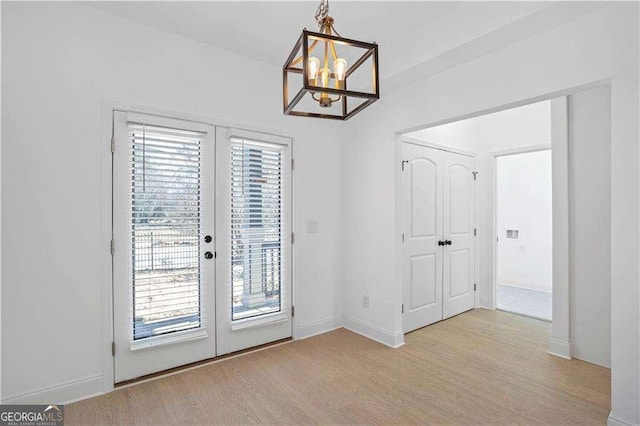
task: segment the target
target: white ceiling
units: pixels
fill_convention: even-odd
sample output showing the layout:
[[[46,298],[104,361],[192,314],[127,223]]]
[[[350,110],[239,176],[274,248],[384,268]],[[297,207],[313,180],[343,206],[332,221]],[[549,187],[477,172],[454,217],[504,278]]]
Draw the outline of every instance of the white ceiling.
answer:
[[[471,2],[387,1],[334,1],[330,1],[330,14],[335,20],[335,28],[344,37],[377,42],[380,46],[381,78],[390,80],[388,85],[398,86],[400,81],[406,84],[407,78],[397,78],[404,73],[411,78],[422,77],[497,49],[581,15],[603,5],[596,2]],[[223,49],[280,67],[290,52],[302,29],[316,30],[317,26],[314,17],[319,1],[237,1],[183,2],[167,1],[105,1],[84,3],[102,10],[146,25],[177,34]],[[457,49],[460,53],[446,55]]]
[[[235,1],[229,2],[116,1],[89,3],[107,12],[203,42],[224,49],[276,65],[282,65],[303,29],[318,30],[314,16],[319,2],[312,1],[256,2]],[[346,37],[385,44],[401,36],[406,30],[425,23],[457,7],[455,2],[341,2],[331,1],[330,14],[334,17],[336,30]]]

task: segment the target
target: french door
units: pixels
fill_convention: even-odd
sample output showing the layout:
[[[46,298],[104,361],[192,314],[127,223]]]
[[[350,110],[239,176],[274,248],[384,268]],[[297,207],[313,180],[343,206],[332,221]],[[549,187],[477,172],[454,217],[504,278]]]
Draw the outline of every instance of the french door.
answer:
[[[403,142],[403,196],[405,209],[403,255],[403,330],[408,332],[474,308],[475,303],[474,273],[475,269],[474,242],[474,195],[473,158],[408,142]]]
[[[116,383],[291,336],[291,200],[291,143],[289,139],[216,127],[205,124],[136,113],[115,111],[113,119],[113,289],[114,365]]]
[[[217,199],[217,230],[218,246],[229,248],[218,252],[217,282],[225,284],[218,286],[217,301],[217,348],[220,355],[273,341],[290,337],[292,328],[291,293],[291,139],[247,131],[218,128]]]
[[[115,382],[120,382],[215,356],[215,264],[213,257],[214,204],[215,129],[208,125],[153,116],[115,111],[114,117],[113,190],[113,288],[115,359]]]

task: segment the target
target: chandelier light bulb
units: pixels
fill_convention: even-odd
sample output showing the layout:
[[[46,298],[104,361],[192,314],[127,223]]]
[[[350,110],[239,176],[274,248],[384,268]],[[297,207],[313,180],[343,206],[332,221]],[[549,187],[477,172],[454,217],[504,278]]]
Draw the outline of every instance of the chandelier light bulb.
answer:
[[[321,86],[324,87],[328,87],[329,85],[330,78],[331,74],[330,70],[328,68],[324,68],[320,70],[320,74]]]
[[[309,57],[307,62],[308,66],[308,79],[310,84],[315,86],[317,85],[317,81],[318,73],[320,66],[320,62],[318,58],[314,57]]]
[[[336,81],[336,88],[340,89],[344,88],[344,81],[347,69],[347,61],[342,58],[337,58],[334,62],[334,73]]]
[[[320,70],[320,78],[322,87],[329,87],[329,83],[331,78],[331,73],[328,68],[324,68]],[[332,99],[330,97],[328,93],[321,93],[319,103],[321,107],[326,108],[331,107],[332,103]]]

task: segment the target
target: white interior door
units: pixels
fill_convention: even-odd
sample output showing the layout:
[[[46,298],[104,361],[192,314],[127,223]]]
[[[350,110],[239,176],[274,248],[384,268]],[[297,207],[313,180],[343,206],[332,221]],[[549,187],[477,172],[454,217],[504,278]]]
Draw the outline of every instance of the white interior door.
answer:
[[[217,320],[217,353],[220,355],[290,337],[292,332],[291,281],[291,139],[252,132],[218,128],[216,189],[217,199]]]
[[[442,320],[442,290],[443,246],[437,244],[442,240],[443,230],[443,188],[442,151],[410,143],[403,142],[403,179],[405,214],[403,293],[403,330],[407,332]]]
[[[449,152],[409,142],[403,142],[403,191],[405,218],[403,249],[403,330],[408,332],[471,309],[475,306],[475,238],[474,159],[469,156]]]
[[[467,156],[443,151],[442,157],[444,196],[444,233],[446,244],[444,248],[443,295],[443,318],[448,318],[474,308],[475,304],[475,240],[474,236],[475,216],[475,200],[474,159]]]
[[[215,128],[209,125],[125,112],[114,112],[113,210],[113,286],[115,358],[115,382],[120,382],[215,356],[214,299],[215,262],[213,258],[214,204]]]

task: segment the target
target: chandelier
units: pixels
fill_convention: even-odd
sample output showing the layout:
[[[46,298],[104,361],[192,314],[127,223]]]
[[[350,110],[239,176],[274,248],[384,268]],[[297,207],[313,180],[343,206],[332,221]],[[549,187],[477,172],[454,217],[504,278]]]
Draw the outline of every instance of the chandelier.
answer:
[[[350,118],[379,99],[378,54],[378,45],[342,37],[334,28],[334,19],[329,16],[328,0],[321,0],[315,18],[319,27],[319,32],[311,32],[305,28],[283,67],[283,104],[284,114],[289,115],[346,120]]]

